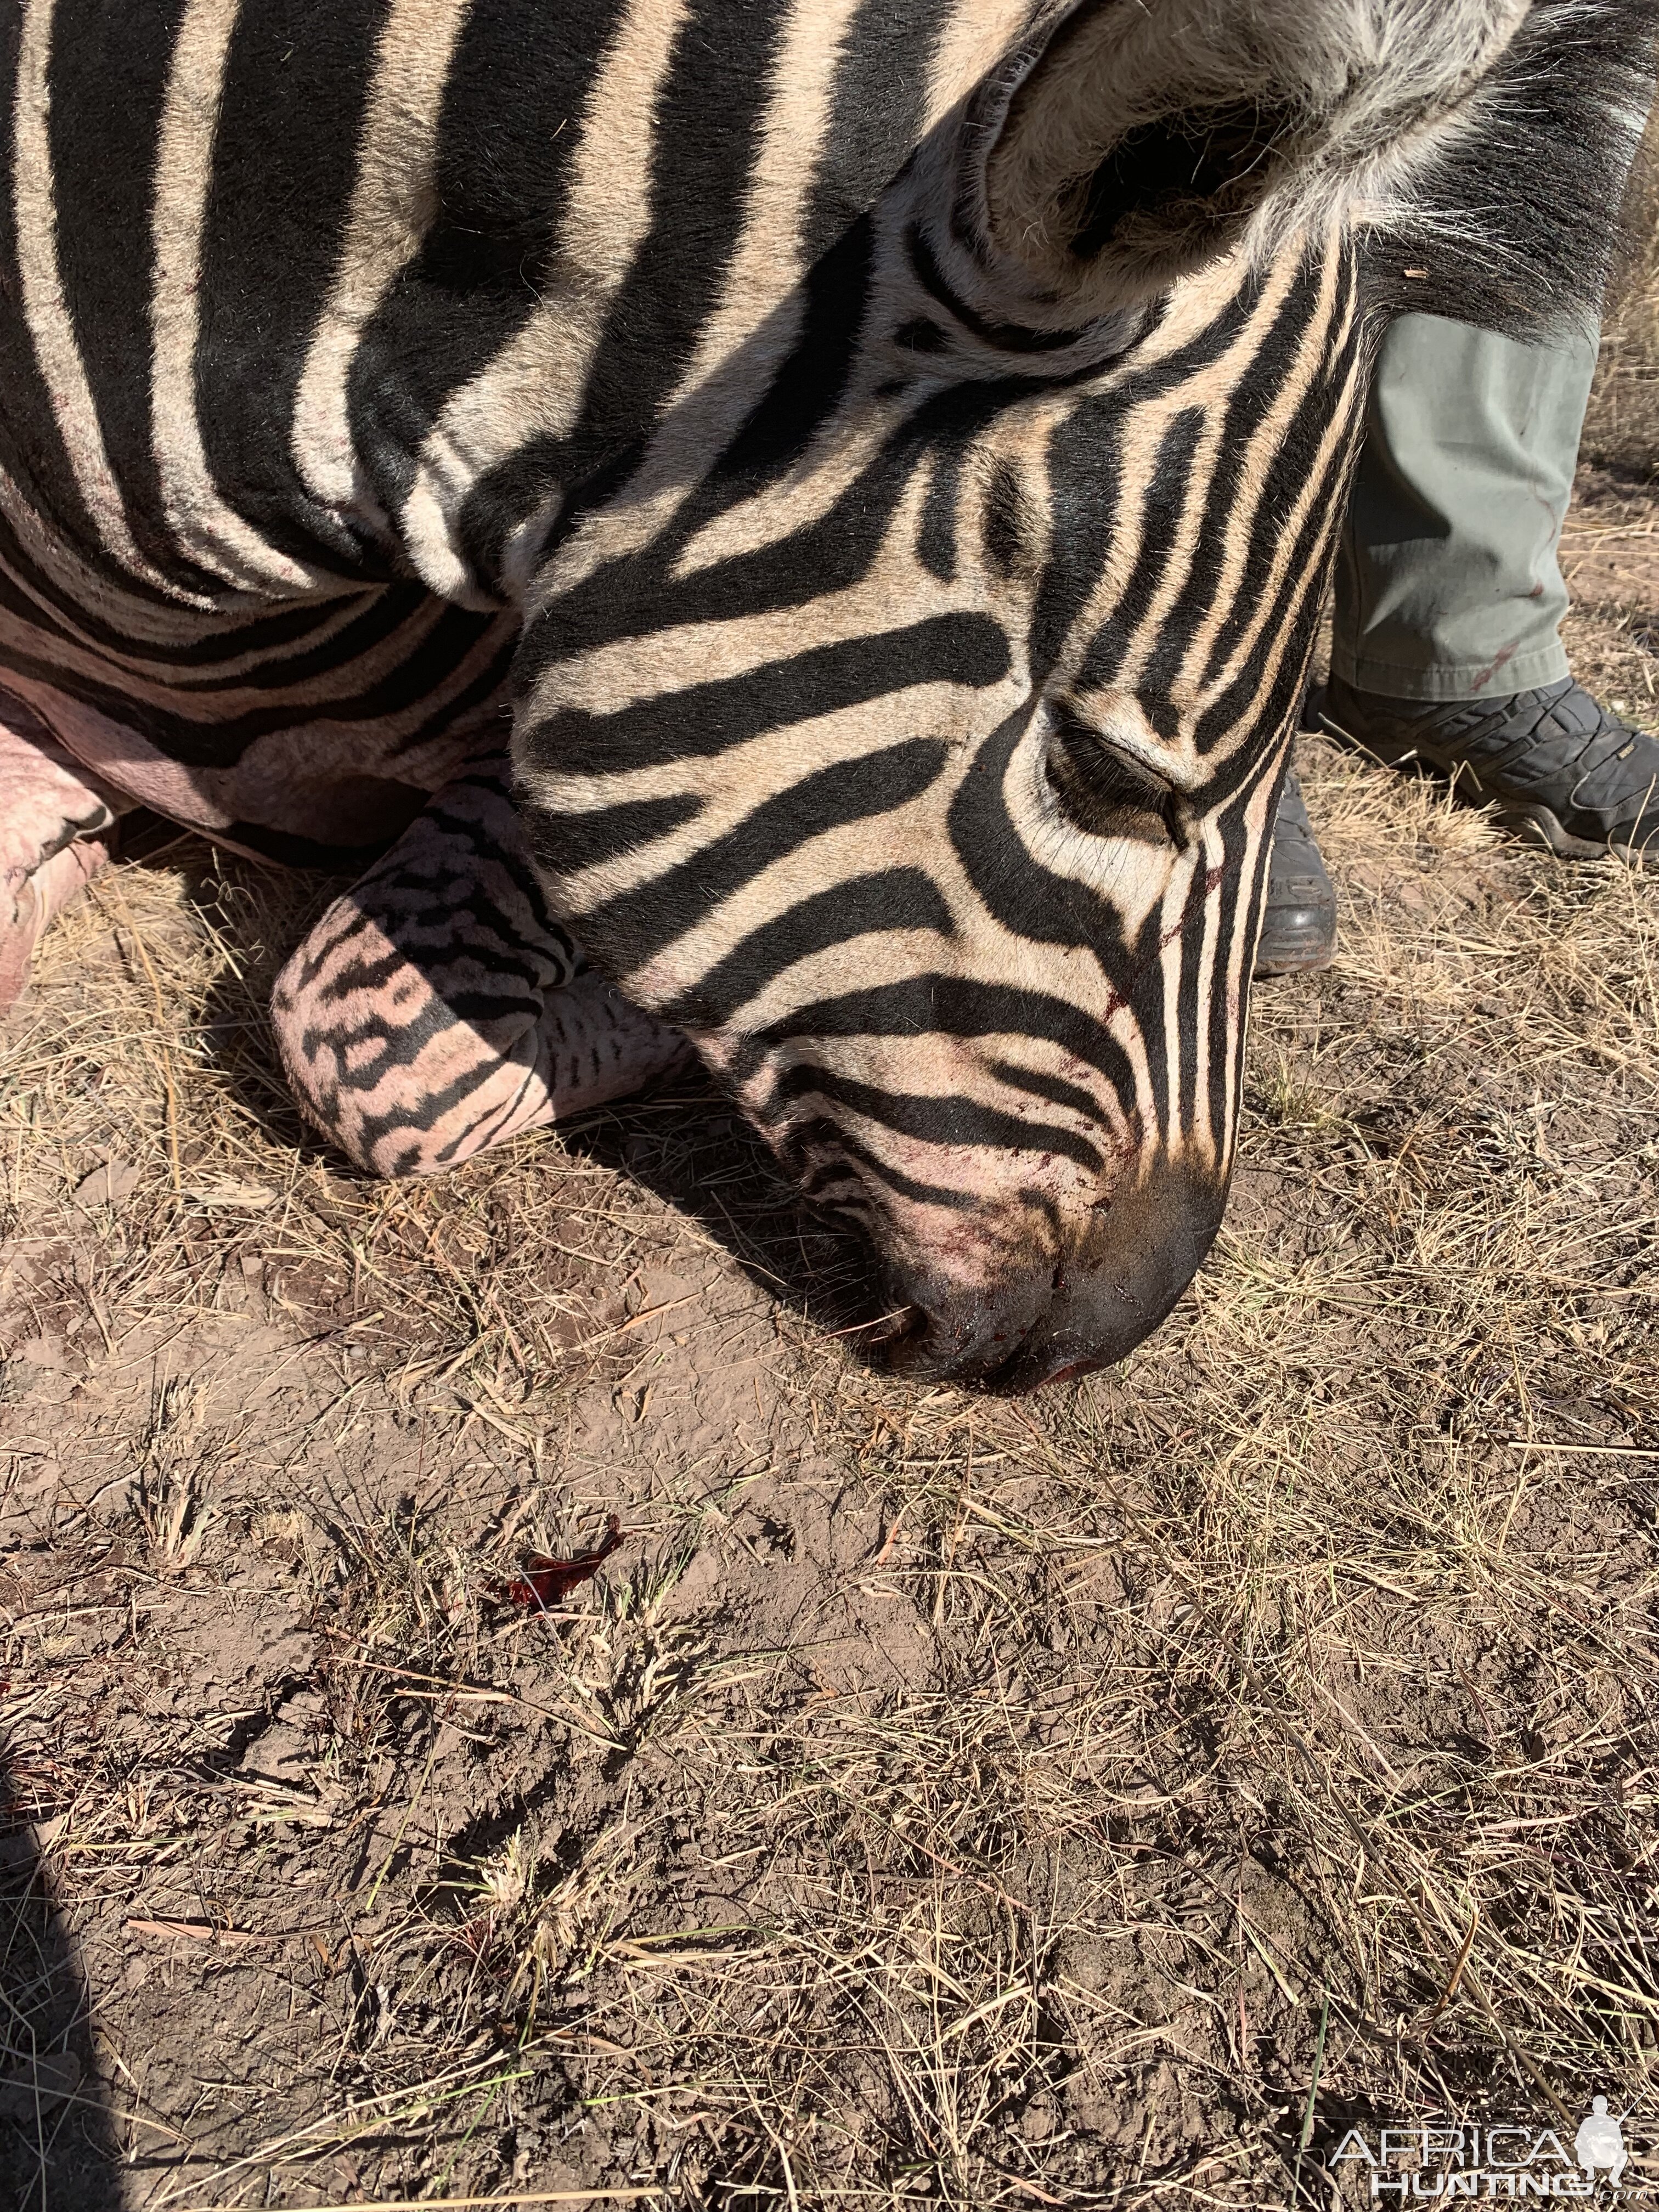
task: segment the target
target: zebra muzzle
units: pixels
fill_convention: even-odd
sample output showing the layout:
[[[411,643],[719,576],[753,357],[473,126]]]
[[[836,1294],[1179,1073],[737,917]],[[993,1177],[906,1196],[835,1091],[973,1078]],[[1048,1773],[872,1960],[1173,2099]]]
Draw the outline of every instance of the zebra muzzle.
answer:
[[[1000,1393],[1018,1394],[1112,1364],[1126,1357],[1165,1318],[1191,1280],[1213,1240],[1225,1201],[1227,1181],[1165,1163],[1094,1218],[1071,1250],[1056,1259],[1050,1246],[1039,1261],[1006,1269],[999,1280],[953,1285],[930,1270],[889,1267],[889,1307],[907,1314],[872,1350],[890,1370],[920,1380],[953,1382]]]

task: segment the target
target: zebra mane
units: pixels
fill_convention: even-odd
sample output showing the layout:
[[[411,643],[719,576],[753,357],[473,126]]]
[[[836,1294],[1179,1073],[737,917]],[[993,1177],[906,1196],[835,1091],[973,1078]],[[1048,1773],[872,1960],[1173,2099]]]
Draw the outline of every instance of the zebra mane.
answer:
[[[1627,189],[1652,95],[1659,9],[1652,0],[1534,0],[1508,50],[1466,104],[1467,127],[1444,135],[1387,202],[1358,210],[1370,238],[1366,268],[1372,306],[1386,313],[1408,309],[1442,314],[1524,337],[1596,312],[1631,244],[1627,227],[1637,197]]]

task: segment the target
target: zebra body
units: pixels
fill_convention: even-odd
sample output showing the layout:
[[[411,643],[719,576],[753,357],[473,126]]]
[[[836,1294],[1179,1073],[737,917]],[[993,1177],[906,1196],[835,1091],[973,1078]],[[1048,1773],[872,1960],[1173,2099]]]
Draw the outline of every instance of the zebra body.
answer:
[[[1369,332],[1401,301],[1511,323],[1595,291],[1656,6],[1641,0],[13,0],[0,14],[11,125],[0,257],[0,681],[15,705],[10,742],[78,764],[93,809],[139,800],[268,858],[377,863],[285,973],[277,1025],[301,1101],[366,1166],[423,1170],[672,1062],[688,1036],[812,1196],[866,1229],[916,1323],[896,1355],[920,1367],[1022,1384],[1121,1353],[1166,1311],[1214,1234],[1230,1170],[1264,851],[1365,392]]]

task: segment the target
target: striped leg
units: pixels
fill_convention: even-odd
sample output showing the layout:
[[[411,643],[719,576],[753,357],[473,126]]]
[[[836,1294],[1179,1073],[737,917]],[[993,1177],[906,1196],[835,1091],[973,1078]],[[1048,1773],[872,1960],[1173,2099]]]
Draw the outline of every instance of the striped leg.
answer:
[[[271,1006],[281,1053],[297,1099],[308,1117],[361,1168],[386,1176],[436,1172],[514,1134],[632,1092],[690,1059],[684,1039],[631,1006],[587,965],[546,909],[508,789],[505,761],[483,762],[441,790],[389,852],[330,908],[277,978]]]
[[[45,927],[108,860],[108,848],[101,836],[131,804],[86,775],[27,708],[0,694],[0,1015],[15,1003],[25,987],[30,958]]]

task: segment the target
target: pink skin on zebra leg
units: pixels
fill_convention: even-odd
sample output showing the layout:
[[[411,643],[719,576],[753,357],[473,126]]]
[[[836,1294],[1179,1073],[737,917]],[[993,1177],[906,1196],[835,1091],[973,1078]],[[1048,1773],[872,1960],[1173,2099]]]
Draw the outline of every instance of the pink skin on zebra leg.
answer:
[[[108,847],[100,836],[131,803],[82,772],[70,756],[19,702],[0,704],[0,1015],[22,994],[33,950],[51,920],[71,902],[108,859]]]

